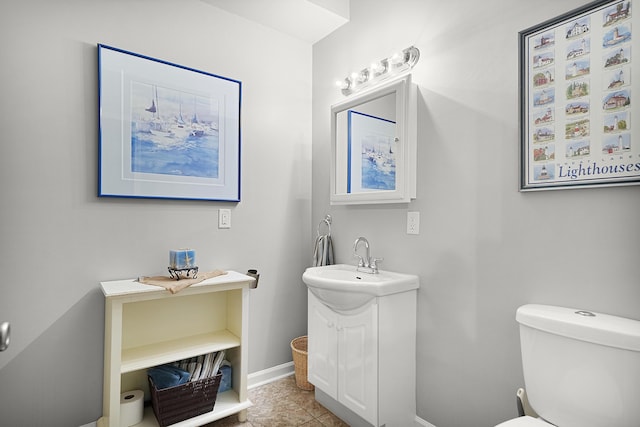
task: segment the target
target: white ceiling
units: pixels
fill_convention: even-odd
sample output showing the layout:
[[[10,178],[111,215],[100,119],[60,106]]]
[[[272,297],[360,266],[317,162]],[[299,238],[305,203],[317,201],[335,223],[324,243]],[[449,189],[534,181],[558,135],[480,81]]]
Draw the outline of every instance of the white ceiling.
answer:
[[[349,0],[201,0],[205,3],[219,8],[308,42],[312,44],[326,36],[344,24],[349,20]]]

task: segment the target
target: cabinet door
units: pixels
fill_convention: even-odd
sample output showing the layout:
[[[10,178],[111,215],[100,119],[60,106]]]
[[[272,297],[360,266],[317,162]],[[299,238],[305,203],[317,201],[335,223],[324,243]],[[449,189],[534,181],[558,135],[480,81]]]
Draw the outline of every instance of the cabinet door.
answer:
[[[378,404],[378,349],[377,304],[373,303],[359,313],[339,316],[337,328],[338,338],[338,400],[366,420],[377,426]]]
[[[308,380],[317,387],[333,398],[337,400],[337,334],[336,329],[337,315],[322,303],[308,290]]]

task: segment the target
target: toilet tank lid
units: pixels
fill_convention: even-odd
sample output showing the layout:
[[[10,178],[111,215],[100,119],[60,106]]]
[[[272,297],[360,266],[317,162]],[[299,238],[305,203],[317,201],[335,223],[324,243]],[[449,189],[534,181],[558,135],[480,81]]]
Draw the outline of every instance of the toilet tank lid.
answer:
[[[640,321],[606,314],[577,309],[545,305],[529,304],[517,308],[516,320],[523,325],[550,333],[602,345],[640,352]]]

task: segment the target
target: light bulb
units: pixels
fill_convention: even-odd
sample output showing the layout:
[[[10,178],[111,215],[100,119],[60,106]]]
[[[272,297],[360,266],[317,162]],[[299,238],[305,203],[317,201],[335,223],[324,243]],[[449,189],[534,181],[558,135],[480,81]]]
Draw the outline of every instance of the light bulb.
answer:
[[[345,96],[363,88],[370,86],[391,76],[394,76],[411,69],[417,62],[420,55],[419,51],[416,47],[412,46],[401,51],[395,53],[390,57],[377,62],[372,62],[370,67],[364,69],[359,72],[354,72],[342,82],[336,82]]]

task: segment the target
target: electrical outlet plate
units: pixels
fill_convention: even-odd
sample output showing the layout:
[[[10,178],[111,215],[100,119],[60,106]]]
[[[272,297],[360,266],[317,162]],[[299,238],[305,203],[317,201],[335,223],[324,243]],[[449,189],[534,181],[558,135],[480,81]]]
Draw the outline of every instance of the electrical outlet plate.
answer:
[[[219,209],[218,216],[218,228],[222,229],[225,228],[231,228],[231,210],[229,209]]]
[[[420,217],[420,213],[418,212],[407,212],[407,234],[412,234],[416,235],[419,234]]]

